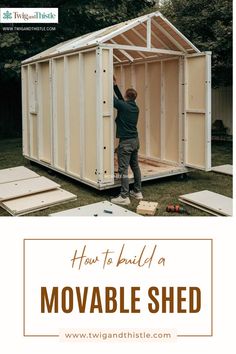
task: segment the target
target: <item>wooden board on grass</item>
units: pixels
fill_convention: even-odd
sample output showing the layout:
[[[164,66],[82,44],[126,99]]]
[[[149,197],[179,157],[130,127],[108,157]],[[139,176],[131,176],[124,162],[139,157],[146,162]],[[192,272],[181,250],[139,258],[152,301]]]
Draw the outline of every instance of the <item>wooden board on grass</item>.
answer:
[[[59,188],[54,190],[40,193],[22,197],[15,199],[3,202],[0,203],[0,205],[12,215],[15,216],[23,215],[27,214],[53,206],[63,203],[75,200],[77,199],[77,196],[73,194],[62,189]]]
[[[16,167],[5,169],[0,170],[0,184],[14,181],[23,180],[31,178],[39,177],[39,175],[31,170],[23,166],[20,166]]]
[[[233,199],[207,190],[203,190],[205,191],[201,191],[180,196],[179,199],[182,202],[187,204],[191,203],[191,205],[195,207],[200,209],[204,208],[204,210],[210,213],[216,213],[223,216],[232,216],[233,212]]]
[[[212,167],[211,171],[212,170],[214,172],[220,173],[228,175],[233,175],[233,166],[229,164],[225,164],[227,165],[223,165]]]
[[[66,210],[61,212],[50,214],[50,216],[102,216],[108,217],[113,216],[140,216],[135,213],[128,210],[120,206],[114,204],[108,201],[104,201],[100,202],[84,206]]]
[[[60,185],[45,177],[36,177],[38,178],[34,178],[5,183],[0,184],[0,201],[3,201],[18,198],[24,196],[42,192],[55,189],[59,187],[60,187]]]

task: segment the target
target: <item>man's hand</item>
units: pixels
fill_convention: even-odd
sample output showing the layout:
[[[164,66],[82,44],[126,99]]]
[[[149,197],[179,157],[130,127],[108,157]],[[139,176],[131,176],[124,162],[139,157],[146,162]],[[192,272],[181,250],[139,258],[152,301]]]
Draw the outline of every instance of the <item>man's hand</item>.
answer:
[[[113,84],[116,85],[117,85],[116,77],[113,75]]]

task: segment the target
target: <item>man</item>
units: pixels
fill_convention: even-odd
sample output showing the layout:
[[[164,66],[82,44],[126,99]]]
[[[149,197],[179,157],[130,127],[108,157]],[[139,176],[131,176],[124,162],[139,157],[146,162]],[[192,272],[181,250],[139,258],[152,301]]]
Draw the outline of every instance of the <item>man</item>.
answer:
[[[126,90],[125,97],[125,101],[117,85],[115,76],[114,78],[114,91],[117,97],[114,96],[114,106],[118,111],[116,119],[116,137],[119,138],[119,145],[117,150],[118,156],[118,170],[121,181],[121,191],[118,197],[111,199],[111,202],[122,205],[130,205],[130,200],[129,195],[139,200],[143,199],[141,191],[141,172],[139,167],[138,158],[139,141],[137,128],[139,109],[135,101],[137,93],[134,89],[130,88]],[[134,190],[129,192],[129,183],[128,172],[129,164],[134,175]]]

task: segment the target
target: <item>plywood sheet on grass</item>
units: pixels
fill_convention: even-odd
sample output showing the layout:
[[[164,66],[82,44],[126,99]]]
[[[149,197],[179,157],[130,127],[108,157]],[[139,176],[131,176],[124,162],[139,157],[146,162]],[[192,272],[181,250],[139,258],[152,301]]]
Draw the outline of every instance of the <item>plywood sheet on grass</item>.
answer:
[[[233,166],[229,164],[225,164],[227,165],[223,165],[212,167],[212,171],[215,172],[216,172],[228,175],[233,175]]]
[[[11,182],[0,184],[0,201],[3,201],[18,198],[23,196],[50,190],[60,187],[60,185],[45,177],[36,177],[38,178],[33,178],[24,180]]]
[[[232,216],[233,212],[233,199],[207,190],[203,190],[205,191],[201,191],[180,196],[179,199],[183,202],[188,202],[195,206],[196,208],[201,207],[203,207],[205,211],[206,210],[211,210],[221,215],[228,216]]]
[[[16,167],[5,169],[0,170],[0,184],[9,182],[22,180],[39,177],[39,175],[33,171],[23,166],[18,166]]]
[[[50,216],[102,216],[108,217],[111,216],[140,216],[135,213],[128,210],[120,206],[114,204],[108,201],[104,201],[100,202],[84,206],[67,210],[61,212],[50,214]]]
[[[40,193],[28,196],[26,196],[11,200],[3,202],[0,205],[11,214],[15,216],[27,214],[36,211],[44,209],[48,207],[67,202],[77,199],[76,195],[61,189],[56,189],[54,190]]]

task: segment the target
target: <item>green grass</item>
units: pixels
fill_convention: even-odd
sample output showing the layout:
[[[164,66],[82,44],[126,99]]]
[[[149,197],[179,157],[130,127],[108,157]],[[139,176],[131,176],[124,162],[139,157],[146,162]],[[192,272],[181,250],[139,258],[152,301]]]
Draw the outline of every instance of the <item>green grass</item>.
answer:
[[[206,189],[232,198],[232,177],[225,175],[212,172],[204,172],[196,170],[192,170],[187,177],[182,179],[177,176],[159,179],[143,183],[143,189],[144,199],[148,201],[157,201],[159,204],[159,209],[156,215],[163,216],[171,215],[178,216],[180,214],[170,214],[165,211],[167,204],[179,204],[178,199],[179,195],[204,190]],[[61,185],[61,187],[77,195],[78,200],[49,208],[44,210],[29,214],[31,216],[46,216],[51,213],[56,212],[105,200],[110,200],[111,197],[116,195],[120,192],[118,188],[104,191],[98,191],[74,180],[36,164],[31,165],[29,161],[22,156],[22,148],[20,139],[15,139],[11,140],[0,140],[0,169],[23,165],[42,175],[51,179]],[[214,142],[212,145],[212,166],[224,164],[232,164],[232,144],[229,142]],[[207,213],[191,207],[186,207],[192,216],[210,216]],[[135,212],[138,202],[132,200],[132,204],[126,208]],[[9,214],[4,210],[0,208],[0,216],[8,216]]]

